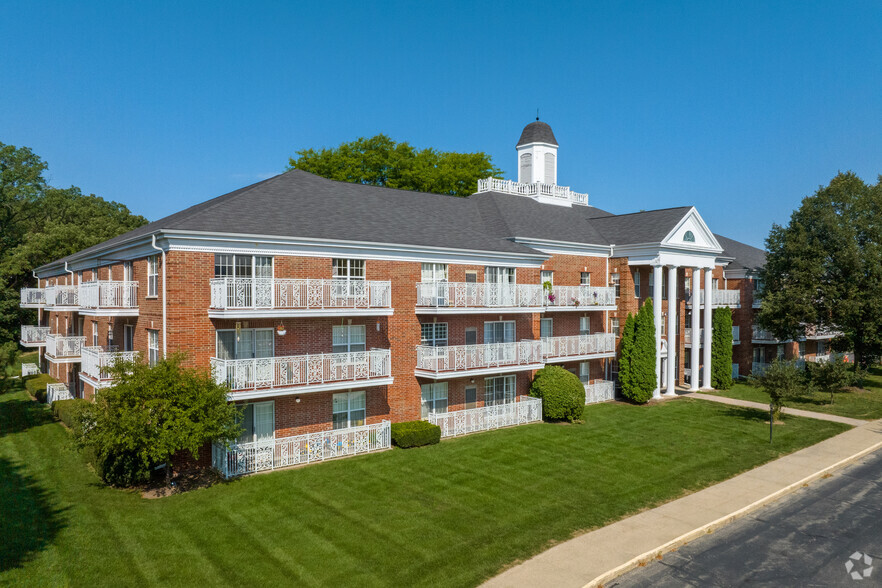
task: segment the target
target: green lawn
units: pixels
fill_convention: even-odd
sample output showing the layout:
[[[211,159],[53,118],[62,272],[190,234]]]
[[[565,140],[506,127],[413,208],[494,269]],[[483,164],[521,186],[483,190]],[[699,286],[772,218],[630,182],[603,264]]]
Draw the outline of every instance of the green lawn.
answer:
[[[698,489],[848,429],[842,424],[788,417],[770,446],[764,412],[683,398],[646,407],[610,403],[585,408],[586,425],[535,424],[470,436],[419,449],[390,451],[245,478],[165,499],[144,500],[137,493],[104,488],[71,444],[67,431],[50,419],[47,410],[17,391],[0,397],[0,571],[0,584],[43,586],[246,585],[272,585],[473,586],[512,562],[531,556],[555,542]]]
[[[803,399],[788,402],[787,405],[795,408],[861,419],[877,419],[882,418],[882,367],[877,367],[870,368],[870,373],[864,384],[865,390],[855,390],[836,394],[832,406],[829,402],[830,398],[829,394],[816,392]],[[719,391],[710,393],[729,397],[769,404],[769,396],[762,391],[746,383],[736,383],[729,391]]]
[[[20,353],[15,363],[7,368],[7,371],[10,376],[21,376],[21,367],[22,363],[38,363],[38,351],[29,351],[31,352]]]

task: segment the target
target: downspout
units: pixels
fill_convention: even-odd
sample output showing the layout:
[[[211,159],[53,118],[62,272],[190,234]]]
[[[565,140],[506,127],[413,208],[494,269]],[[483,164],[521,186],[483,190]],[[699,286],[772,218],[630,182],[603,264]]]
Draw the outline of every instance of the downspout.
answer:
[[[156,236],[155,232],[152,236],[152,242],[151,244],[154,249],[160,251],[162,256],[162,312],[163,334],[163,357],[165,360],[167,353],[167,302],[166,271],[166,255],[165,250],[156,245]]]
[[[609,255],[605,259],[605,287],[609,287],[609,259],[612,254],[614,245],[610,245]],[[609,332],[609,316],[608,318],[609,311],[604,310],[604,324],[602,332],[607,333]],[[610,360],[604,360],[605,367],[604,374],[605,379],[609,379],[611,376]]]
[[[71,285],[74,285],[75,277],[74,272],[68,268],[68,263],[66,260],[64,266],[65,267],[65,271],[69,273],[71,276]]]

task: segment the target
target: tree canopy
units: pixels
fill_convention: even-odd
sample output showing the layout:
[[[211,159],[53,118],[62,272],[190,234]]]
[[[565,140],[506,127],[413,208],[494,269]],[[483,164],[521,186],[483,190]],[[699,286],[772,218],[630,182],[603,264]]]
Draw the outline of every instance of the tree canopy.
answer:
[[[397,142],[382,133],[370,138],[361,137],[353,141],[342,143],[339,147],[319,150],[309,149],[300,150],[289,161],[289,169],[299,169],[334,180],[400,189],[461,196],[467,196],[477,191],[477,180],[489,177],[500,177],[502,172],[494,166],[489,155],[482,152],[468,153],[444,152],[429,148],[417,149],[406,142]]]
[[[766,242],[768,251],[766,264],[761,274],[764,286],[759,322],[782,340],[801,338],[810,326],[832,329],[843,334],[832,342],[835,350],[854,350],[856,362],[864,366],[878,358],[882,352],[882,175],[875,185],[868,185],[852,172],[839,174],[813,195],[804,199],[800,207],[794,211],[787,226],[774,225]]]
[[[48,165],[27,147],[17,147],[0,142],[0,341],[12,340],[17,337],[19,324],[34,320],[33,311],[19,308],[19,288],[35,285],[31,272],[36,267],[94,245],[147,223],[146,218],[131,214],[126,206],[91,195],[84,195],[78,187],[55,188],[48,185],[44,177]]]

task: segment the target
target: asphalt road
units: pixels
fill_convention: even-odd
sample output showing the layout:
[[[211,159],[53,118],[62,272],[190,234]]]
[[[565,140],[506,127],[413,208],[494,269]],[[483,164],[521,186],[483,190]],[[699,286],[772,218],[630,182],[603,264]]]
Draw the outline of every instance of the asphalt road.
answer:
[[[606,585],[615,587],[752,586],[798,587],[821,586],[882,586],[882,449],[856,463],[808,486],[750,515],[678,549],[644,567],[635,569]],[[845,566],[855,551],[870,556],[873,568],[868,578],[853,579]],[[863,557],[852,565],[851,572],[861,574],[868,568]]]

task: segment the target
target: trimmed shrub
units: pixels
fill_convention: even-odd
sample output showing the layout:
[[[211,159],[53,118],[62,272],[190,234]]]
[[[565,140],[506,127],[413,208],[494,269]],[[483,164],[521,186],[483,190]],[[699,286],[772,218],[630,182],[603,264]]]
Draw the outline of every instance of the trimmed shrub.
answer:
[[[419,420],[415,421],[391,423],[391,440],[397,446],[403,448],[409,448],[435,444],[439,443],[441,436],[441,430],[439,426],[430,423],[426,421]]]
[[[547,420],[565,420],[573,422],[581,419],[585,405],[585,390],[583,384],[575,374],[559,366],[551,365],[538,370],[530,388],[530,396],[542,398],[543,418]]]
[[[52,410],[56,417],[71,429],[76,429],[79,424],[80,417],[84,408],[90,404],[89,401],[82,399],[70,399],[66,400],[61,400],[57,401],[52,404]]]
[[[714,309],[712,316],[712,359],[711,384],[713,388],[720,390],[729,390],[732,386],[732,328],[733,324],[732,317],[732,310],[728,307]]]
[[[35,397],[39,402],[44,403],[46,402],[46,388],[49,383],[57,383],[59,382],[48,374],[40,374],[35,376],[31,376],[25,379],[25,386],[29,393]]]

